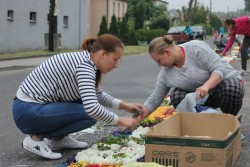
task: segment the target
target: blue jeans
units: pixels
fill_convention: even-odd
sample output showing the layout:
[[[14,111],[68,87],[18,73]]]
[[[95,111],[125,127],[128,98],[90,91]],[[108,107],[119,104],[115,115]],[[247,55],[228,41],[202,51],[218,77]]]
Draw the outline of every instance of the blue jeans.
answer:
[[[25,102],[18,99],[15,99],[12,105],[13,115],[14,120],[18,128],[25,134],[33,134],[37,135],[41,137],[45,137],[50,139],[56,137],[62,137],[67,135],[71,133],[77,132],[83,130],[92,126],[96,123],[96,120],[89,116],[86,112],[81,101],[71,102],[59,102],[43,104],[36,103],[30,102]]]

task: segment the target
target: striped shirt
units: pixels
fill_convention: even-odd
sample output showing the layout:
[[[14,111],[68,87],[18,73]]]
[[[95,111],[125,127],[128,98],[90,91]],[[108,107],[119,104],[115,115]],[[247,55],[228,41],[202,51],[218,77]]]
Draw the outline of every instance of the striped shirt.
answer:
[[[95,89],[96,71],[96,67],[91,59],[88,51],[84,51],[82,52],[63,53],[54,56],[50,58],[33,70],[22,83],[19,88],[19,92],[23,93],[26,96],[39,103],[67,102],[71,102],[81,98],[84,108],[88,115],[95,119],[103,121],[112,124],[116,124],[118,120],[118,116],[112,112],[109,111],[105,108],[103,106],[115,108],[118,108],[120,101],[104,92],[101,88]],[[20,93],[17,93],[17,97],[21,100],[25,100],[20,97]]]

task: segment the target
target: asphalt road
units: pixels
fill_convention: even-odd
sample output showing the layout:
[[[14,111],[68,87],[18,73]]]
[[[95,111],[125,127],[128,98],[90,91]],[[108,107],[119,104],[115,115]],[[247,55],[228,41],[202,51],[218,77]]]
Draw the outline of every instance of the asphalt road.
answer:
[[[47,58],[31,58],[31,59],[0,61],[0,138],[0,167],[51,167],[66,161],[69,156],[79,152],[79,150],[67,150],[61,151],[63,158],[59,160],[46,160],[27,151],[21,147],[21,143],[25,136],[17,128],[13,121],[11,109],[12,98],[13,98],[19,85],[33,68],[46,59]],[[102,83],[104,90],[110,94],[126,101],[143,103],[151,93],[153,90],[157,75],[160,69],[157,64],[152,61],[147,54],[143,54],[139,55],[129,56],[123,58],[118,69],[116,69],[103,78]],[[243,115],[241,126],[242,124],[243,134],[247,137],[242,143],[242,150],[239,158],[235,166],[238,167],[250,167],[250,136],[249,132],[250,128],[250,116],[248,113],[250,106],[250,94],[249,85],[250,75],[243,78],[246,82],[246,92],[243,106],[241,112]],[[75,137],[82,141],[86,141],[91,145],[97,140],[101,138],[116,127],[104,127],[93,134],[76,134]],[[240,59],[231,64],[238,70],[240,70]],[[211,40],[207,40],[213,49],[215,47],[211,44]],[[124,115],[124,112],[120,111],[119,110],[118,115]],[[248,62],[248,67],[250,68],[249,60]]]

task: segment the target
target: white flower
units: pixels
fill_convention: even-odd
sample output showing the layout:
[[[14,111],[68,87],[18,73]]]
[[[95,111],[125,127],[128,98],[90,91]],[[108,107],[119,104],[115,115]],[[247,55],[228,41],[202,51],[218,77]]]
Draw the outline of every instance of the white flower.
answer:
[[[120,149],[121,146],[117,144],[113,144],[109,145],[111,148],[111,150],[115,151]]]
[[[131,136],[138,138],[141,138],[141,135],[145,135],[149,130],[149,127],[145,127],[145,128],[141,126],[140,126],[132,132]]]
[[[82,161],[88,162],[89,164],[93,164],[93,163],[97,164],[106,163],[112,165],[119,164],[117,163],[125,164],[133,162],[135,162],[140,158],[145,155],[145,146],[143,145],[138,144],[130,137],[132,136],[136,138],[141,139],[141,135],[145,135],[149,130],[148,126],[144,128],[140,126],[135,130],[129,138],[128,145],[128,147],[121,147],[120,145],[116,144],[112,144],[110,145],[104,144],[104,146],[108,146],[112,149],[108,150],[99,150],[96,144],[95,144],[90,148],[77,153],[76,157],[75,158],[78,163]],[[127,156],[119,156],[119,154],[124,154]]]

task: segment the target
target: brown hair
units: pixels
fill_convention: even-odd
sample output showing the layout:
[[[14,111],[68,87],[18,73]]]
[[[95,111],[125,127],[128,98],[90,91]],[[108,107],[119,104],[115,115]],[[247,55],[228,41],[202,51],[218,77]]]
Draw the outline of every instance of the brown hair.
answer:
[[[113,35],[109,34],[104,34],[100,36],[99,36],[96,38],[86,38],[83,42],[81,46],[82,51],[83,50],[87,50],[91,55],[91,53],[95,53],[102,49],[106,51],[107,52],[115,52],[117,48],[118,47],[124,49],[124,46],[121,40],[117,37]],[[100,70],[97,70],[96,75],[96,88],[98,87],[101,81],[101,74]]]
[[[231,25],[232,23],[233,27],[234,30],[234,28],[236,23],[234,19],[230,18],[228,19],[226,19],[224,23],[224,24]]]
[[[159,53],[163,52],[164,49],[170,46],[175,45],[174,41],[173,40],[173,36],[171,35],[166,35],[162,37],[159,37],[155,38],[149,43],[148,52],[151,53],[155,51],[159,52]]]

